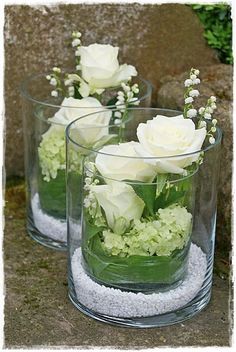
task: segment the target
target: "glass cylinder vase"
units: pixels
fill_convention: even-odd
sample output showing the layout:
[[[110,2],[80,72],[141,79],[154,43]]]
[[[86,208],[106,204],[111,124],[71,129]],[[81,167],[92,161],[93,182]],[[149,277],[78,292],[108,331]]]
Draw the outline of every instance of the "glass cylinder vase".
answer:
[[[47,74],[39,74],[28,77],[22,84],[21,88],[23,111],[24,136],[25,154],[25,174],[27,190],[27,229],[30,236],[38,242],[48,247],[60,249],[66,249],[67,245],[66,212],[66,196],[65,173],[66,163],[65,140],[65,129],[67,124],[73,120],[87,114],[102,110],[106,107],[110,109],[115,107],[114,103],[120,87],[107,89],[99,96],[95,98],[91,97],[85,99],[77,99],[67,98],[67,99],[51,97],[51,88],[46,78]],[[149,106],[151,99],[151,93],[152,89],[150,83],[140,78],[135,78],[133,82],[139,84],[139,92],[135,103],[145,106]],[[79,126],[84,130],[95,123],[95,126],[108,125],[110,120],[109,113],[105,113],[98,118],[95,122],[87,119],[85,124],[83,123]],[[102,137],[99,133],[91,138],[86,138],[86,133],[84,132],[80,143],[91,147],[98,142],[99,138]],[[80,168],[78,158],[76,168]]]
[[[153,157],[145,155],[140,147],[142,139],[139,122],[147,123],[157,115],[171,118],[178,116],[180,112],[166,109],[136,108],[127,110],[125,122],[121,125],[108,127],[114,138],[98,149],[87,149],[83,162],[83,194],[77,190],[80,181],[71,168],[71,152],[76,152],[85,147],[78,142],[77,131],[73,128],[74,122],[67,127],[67,199],[69,254],[68,278],[69,282],[69,296],[73,304],[84,313],[98,320],[125,326],[148,327],[169,325],[189,318],[205,307],[210,300],[214,251],[217,189],[221,135],[221,130],[216,128],[215,143],[211,145],[207,139],[200,149],[186,153]],[[160,130],[160,150],[171,141],[162,139]],[[207,130],[211,129],[211,122],[207,121]]]

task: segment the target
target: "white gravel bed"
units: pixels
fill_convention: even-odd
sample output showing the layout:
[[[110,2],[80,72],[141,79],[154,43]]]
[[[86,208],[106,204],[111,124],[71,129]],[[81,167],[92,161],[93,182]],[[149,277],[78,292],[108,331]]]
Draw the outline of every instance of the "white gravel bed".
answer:
[[[40,206],[40,202],[38,193],[36,193],[32,199],[31,202],[31,206],[33,215],[34,223],[36,227],[43,235],[47,236],[52,239],[55,240],[63,242],[67,242],[67,225],[65,220],[60,220],[48,215],[42,211],[42,210]]]
[[[207,268],[207,261],[206,256],[200,248],[196,244],[191,244],[190,251],[188,269],[188,273],[184,281],[176,288],[166,292],[147,294],[122,291],[118,289],[110,288],[100,285],[87,276],[83,269],[81,262],[81,248],[76,249],[72,258],[72,272],[76,294],[79,302],[88,308],[96,312],[111,316],[126,318],[152,316],[176,310],[191,301],[198,293],[204,281]]]

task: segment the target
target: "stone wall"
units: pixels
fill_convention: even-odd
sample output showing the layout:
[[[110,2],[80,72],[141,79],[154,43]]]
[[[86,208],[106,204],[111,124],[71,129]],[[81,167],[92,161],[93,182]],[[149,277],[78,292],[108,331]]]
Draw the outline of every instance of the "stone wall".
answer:
[[[120,62],[126,62],[136,66],[141,76],[150,80],[154,87],[154,95],[153,102],[160,85],[161,78],[169,74],[173,75],[184,71],[194,66],[211,65],[218,62],[215,52],[208,47],[202,35],[203,29],[197,17],[188,6],[177,4],[166,4],[162,5],[154,4],[145,5],[137,4],[73,4],[75,5],[37,6],[33,7],[12,5],[5,7],[5,110],[6,132],[6,163],[7,175],[23,175],[23,142],[21,114],[21,102],[18,87],[20,81],[27,75],[48,70],[55,65],[69,67],[73,65],[74,55],[71,46],[70,36],[72,30],[80,30],[83,34],[83,43],[87,45],[94,42],[114,44],[120,46]]]

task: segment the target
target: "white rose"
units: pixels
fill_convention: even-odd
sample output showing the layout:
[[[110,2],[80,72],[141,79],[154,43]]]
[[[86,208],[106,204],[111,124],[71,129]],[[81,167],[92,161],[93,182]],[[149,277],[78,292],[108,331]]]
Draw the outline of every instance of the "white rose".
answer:
[[[82,77],[89,85],[95,92],[97,88],[102,89],[112,87],[119,86],[122,81],[126,81],[132,76],[136,76],[137,72],[134,66],[125,64],[120,66],[117,58],[119,49],[118,47],[114,47],[110,45],[96,44],[97,43],[86,46],[88,47],[82,46],[78,49],[80,54],[80,64],[82,73]]]
[[[133,142],[121,143],[118,145],[108,145],[103,147],[100,152],[105,154],[98,154],[95,161],[96,166],[101,175],[108,178],[121,181],[122,180],[130,180],[146,182],[152,182],[155,177],[156,173],[155,168],[151,165],[144,162],[136,153],[135,148],[140,143],[131,141]],[[118,157],[118,155],[125,156],[123,157]],[[104,155],[106,154],[110,154],[112,155]]]
[[[109,135],[109,129],[108,127],[112,113],[110,110],[104,111],[105,109],[97,99],[90,97],[85,98],[81,99],[75,99],[71,97],[64,99],[58,112],[53,117],[48,120],[54,123],[58,123],[66,126],[67,125],[74,120],[85,115],[93,113],[95,114],[80,119],[76,122],[74,126],[76,129],[76,139],[79,144],[86,146],[90,146],[99,140],[103,137]]]
[[[140,219],[145,205],[143,201],[138,197],[131,186],[126,184],[122,182],[113,182],[108,185],[101,185],[91,186],[91,190],[93,193],[99,204],[105,212],[107,222],[109,227],[116,233],[123,233],[127,230],[130,225],[131,220]]]
[[[172,156],[190,153],[193,153],[201,149],[203,143],[206,136],[206,128],[195,129],[195,125],[191,119],[184,119],[183,114],[175,117],[168,117],[159,115],[145,123],[140,123],[137,129],[137,134],[140,145],[137,145],[136,150],[138,154],[144,157],[160,157],[163,159],[156,160],[146,159],[146,162],[154,164],[158,173],[173,173],[180,174],[184,173],[184,168],[190,165],[199,158],[199,153],[190,156],[167,158],[162,157]]]

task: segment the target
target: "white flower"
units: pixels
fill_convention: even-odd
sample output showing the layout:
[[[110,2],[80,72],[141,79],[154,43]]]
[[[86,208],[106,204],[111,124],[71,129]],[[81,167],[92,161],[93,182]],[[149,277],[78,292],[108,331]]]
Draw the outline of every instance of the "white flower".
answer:
[[[81,66],[80,65],[76,65],[76,69],[77,71],[81,70]]]
[[[211,130],[213,133],[216,132],[216,127],[212,127]]]
[[[199,92],[198,90],[194,90],[194,89],[190,91],[189,94],[190,97],[198,97],[200,93]]]
[[[194,83],[193,82],[191,79],[186,79],[184,83],[185,87],[189,87],[190,86]]]
[[[205,111],[206,111],[206,113],[212,114],[213,113],[213,109],[211,107],[207,107]]]
[[[109,134],[109,129],[108,127],[112,112],[108,109],[106,110],[96,98],[90,97],[85,98],[81,99],[75,99],[70,97],[64,99],[59,110],[49,121],[63,125],[68,125],[69,123],[77,118],[90,114],[94,112],[94,114],[80,119],[76,122],[74,126],[76,129],[76,138],[79,144],[87,146],[90,146],[96,142],[103,137]]]
[[[200,107],[199,110],[199,114],[203,114],[205,112],[205,108],[204,107]]]
[[[189,109],[187,112],[187,117],[192,118],[196,117],[197,115],[197,110],[195,109]]]
[[[121,143],[118,145],[109,145],[105,146],[99,151],[102,153],[97,155],[95,162],[96,167],[103,177],[119,181],[123,180],[127,180],[147,182],[152,182],[156,175],[155,169],[152,165],[148,164],[141,158],[137,154],[135,149],[140,143],[132,141],[125,143]]]
[[[190,79],[192,80],[194,80],[198,77],[194,74],[191,74]]]
[[[197,69],[195,69],[194,72],[197,77],[200,73],[201,72]]]
[[[73,31],[72,34],[72,36],[76,38],[79,38],[83,35],[78,31]]]
[[[81,40],[77,38],[73,40],[72,43],[72,47],[79,46],[81,44]]]
[[[120,66],[117,57],[119,48],[108,45],[98,44],[94,43],[86,47],[84,46],[79,47],[78,50],[80,54],[81,59],[80,63],[82,72],[82,77],[91,87],[100,88],[105,88],[119,86],[122,81],[127,81],[130,76],[136,76],[137,72],[134,66],[125,64]]]
[[[138,197],[131,186],[126,184],[123,182],[113,182],[108,185],[103,185],[91,186],[91,190],[94,194],[99,204],[103,209],[105,213],[107,222],[110,228],[115,232],[118,224],[123,223],[122,230],[121,230],[119,225],[119,232],[122,233],[126,231],[130,225],[131,220],[140,220],[145,205],[143,201]]]
[[[193,102],[193,98],[191,97],[189,97],[185,99],[185,104],[189,104]]]
[[[209,113],[204,113],[204,118],[207,119],[211,119],[211,114]]]
[[[213,118],[212,123],[214,126],[217,124],[217,120],[215,119],[214,120]]]
[[[49,75],[47,75],[46,78],[47,80],[51,80],[51,76]]]
[[[75,56],[77,57],[80,56],[80,51],[77,49],[75,52]]]
[[[61,69],[57,67],[53,67],[52,71],[53,69],[53,72],[57,73],[61,73]]]
[[[206,134],[206,128],[196,129],[192,119],[184,119],[183,114],[175,117],[168,117],[159,115],[145,123],[140,123],[137,130],[137,136],[141,146],[135,147],[138,154],[144,157],[151,157],[154,159],[146,159],[146,162],[151,163],[156,167],[157,172],[162,173],[172,173],[181,174],[185,171],[183,168],[188,166],[198,159],[199,155],[196,151],[200,150],[204,141]],[[186,153],[195,153],[195,154],[188,156],[179,156],[182,154],[188,154]]]
[[[58,97],[58,92],[56,90],[52,90],[51,92],[51,96],[54,97]]]
[[[201,82],[199,78],[197,78],[193,80],[193,84],[196,85],[201,83],[199,82]]]
[[[205,121],[201,121],[200,124],[200,126],[198,127],[202,128],[207,126],[206,122]]]
[[[65,86],[70,86],[73,82],[74,81],[70,79],[66,79],[64,82]]]
[[[51,77],[50,83],[51,85],[56,86],[57,84],[57,80],[53,77],[52,79]]]
[[[211,101],[215,103],[216,101],[216,97],[215,96],[211,96],[210,99]]]
[[[211,103],[211,108],[215,110],[217,107],[215,103],[213,103],[212,105]]]
[[[209,143],[212,144],[216,143],[215,142],[215,138],[214,137],[210,137],[209,139]]]

